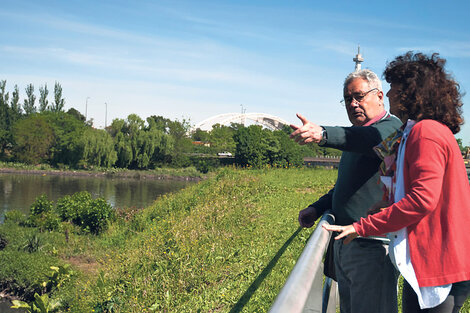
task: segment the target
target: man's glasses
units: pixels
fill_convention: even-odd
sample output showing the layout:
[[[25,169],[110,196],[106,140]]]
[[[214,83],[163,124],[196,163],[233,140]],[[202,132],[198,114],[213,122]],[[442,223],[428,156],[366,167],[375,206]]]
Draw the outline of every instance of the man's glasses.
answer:
[[[361,103],[367,95],[369,93],[375,90],[378,90],[378,88],[374,88],[364,93],[358,93],[350,95],[344,96],[344,100],[343,98],[340,102],[342,105],[346,104],[348,105],[352,103],[353,99],[358,103]]]

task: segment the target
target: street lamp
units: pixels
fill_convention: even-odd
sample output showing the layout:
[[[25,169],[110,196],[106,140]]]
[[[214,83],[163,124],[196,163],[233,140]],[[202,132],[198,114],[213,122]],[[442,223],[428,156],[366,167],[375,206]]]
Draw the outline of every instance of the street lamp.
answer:
[[[244,126],[245,124],[245,115],[246,109],[244,109],[243,104],[240,104],[241,108],[241,113],[240,120],[242,125]]]
[[[85,119],[85,123],[87,120],[87,113],[88,99],[90,99],[90,97],[87,97],[86,100],[86,104]]]
[[[105,101],[105,130],[107,126],[107,104]]]

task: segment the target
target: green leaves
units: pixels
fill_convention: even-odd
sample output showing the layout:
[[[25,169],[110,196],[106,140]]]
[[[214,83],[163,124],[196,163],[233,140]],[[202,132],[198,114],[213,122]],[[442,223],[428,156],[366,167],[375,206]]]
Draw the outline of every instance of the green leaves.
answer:
[[[271,131],[266,129],[262,129],[261,126],[251,125],[251,126],[238,128],[234,136],[236,144],[236,157],[239,164],[256,168],[260,168],[267,165],[281,167],[299,166],[303,163],[299,147],[296,143],[289,139],[288,135],[282,131]]]
[[[47,162],[50,158],[50,152],[55,140],[55,135],[52,128],[43,115],[33,115],[27,118],[19,120],[13,127],[13,137],[15,142],[14,153],[17,161],[35,164],[43,162]]]
[[[66,196],[58,200],[56,210],[63,221],[69,221],[86,231],[94,234],[98,234],[106,230],[108,227],[109,220],[113,218],[115,213],[114,209],[103,198],[92,199],[90,193],[85,191],[79,192],[71,196]]]
[[[134,114],[130,114],[126,120],[118,119],[114,120],[110,128],[110,133],[114,139],[117,156],[117,165],[124,168],[143,169],[153,167],[159,162],[163,161],[173,151],[174,145],[174,139],[163,130],[166,128],[160,125],[152,118],[147,119],[149,126],[145,127],[144,121]]]
[[[103,130],[88,128],[83,133],[81,137],[81,143],[83,154],[79,163],[82,167],[90,167],[95,166],[108,168],[114,165],[118,158],[117,152],[115,151],[113,138],[111,137],[107,131]]]
[[[13,306],[11,307],[17,309],[21,308],[26,310],[26,312],[31,313],[49,313],[54,311],[59,308],[60,304],[59,300],[50,300],[47,294],[40,296],[39,294],[35,293],[34,297],[34,301],[29,304],[27,302],[16,300],[12,300]]]

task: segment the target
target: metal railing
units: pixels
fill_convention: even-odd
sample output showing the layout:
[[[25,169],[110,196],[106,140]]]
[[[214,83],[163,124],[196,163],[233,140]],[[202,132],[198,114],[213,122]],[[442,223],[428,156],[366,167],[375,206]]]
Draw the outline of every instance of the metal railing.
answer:
[[[281,291],[278,295],[270,310],[270,313],[280,313],[321,312],[325,313],[336,312],[336,283],[326,276],[324,281],[323,268],[323,257],[328,246],[329,241],[331,237],[331,233],[322,228],[322,224],[334,224],[334,216],[330,214],[325,213],[317,225],[315,230],[308,241],[302,253]]]

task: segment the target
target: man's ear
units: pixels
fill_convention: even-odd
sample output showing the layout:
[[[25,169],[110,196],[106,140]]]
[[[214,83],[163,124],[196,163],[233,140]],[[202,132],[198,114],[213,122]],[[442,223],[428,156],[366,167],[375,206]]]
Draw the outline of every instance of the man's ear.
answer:
[[[379,96],[380,101],[382,104],[383,106],[384,104],[384,95],[383,91],[378,91],[377,94],[378,98]]]

